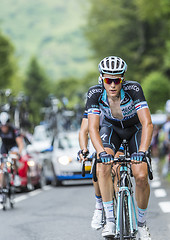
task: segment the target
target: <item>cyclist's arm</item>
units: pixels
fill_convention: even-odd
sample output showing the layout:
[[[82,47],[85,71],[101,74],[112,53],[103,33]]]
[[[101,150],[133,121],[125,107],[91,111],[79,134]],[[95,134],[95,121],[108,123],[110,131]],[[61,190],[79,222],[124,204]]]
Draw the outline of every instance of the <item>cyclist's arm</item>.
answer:
[[[142,130],[141,143],[139,149],[139,151],[143,151],[143,152],[147,151],[151,143],[152,136],[153,130],[153,126],[150,113],[149,108],[144,108],[137,111],[137,112],[140,123],[141,121],[142,126]]]
[[[17,138],[16,136],[16,142],[18,146],[19,150],[19,154],[22,155],[22,152],[24,148],[24,145],[22,136],[18,136]]]
[[[88,118],[83,118],[82,120],[81,127],[79,133],[79,141],[80,149],[85,150],[87,150],[88,140]]]
[[[105,150],[103,146],[99,131],[100,115],[90,114],[88,115],[89,131],[90,137],[94,147],[99,155],[100,152],[106,151]]]

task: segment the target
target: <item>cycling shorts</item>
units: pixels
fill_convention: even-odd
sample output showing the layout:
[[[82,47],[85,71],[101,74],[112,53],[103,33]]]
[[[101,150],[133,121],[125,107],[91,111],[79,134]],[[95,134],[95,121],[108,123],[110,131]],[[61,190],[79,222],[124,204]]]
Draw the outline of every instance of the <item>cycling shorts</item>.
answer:
[[[138,152],[141,140],[142,127],[143,126],[139,123],[130,127],[124,128],[119,127],[111,124],[104,120],[100,130],[100,134],[104,148],[111,148],[115,153],[118,151],[123,140],[124,139],[126,139],[127,140],[129,149],[128,150],[130,154],[135,153],[133,152]]]

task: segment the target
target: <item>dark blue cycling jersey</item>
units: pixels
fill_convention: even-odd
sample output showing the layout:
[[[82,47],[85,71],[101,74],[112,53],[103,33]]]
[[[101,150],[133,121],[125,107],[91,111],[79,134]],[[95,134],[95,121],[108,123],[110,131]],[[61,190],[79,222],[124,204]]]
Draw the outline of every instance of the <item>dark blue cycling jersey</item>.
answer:
[[[96,85],[90,88],[88,92],[87,97],[86,110],[88,111],[88,115],[91,114],[103,115],[105,120],[113,125],[123,128],[130,127],[134,125],[139,123],[139,120],[137,115],[137,111],[144,108],[148,108],[148,106],[144,96],[143,91],[139,83],[134,81],[125,81],[122,85],[122,87],[120,93],[121,100],[120,101],[120,108],[124,117],[121,120],[116,118],[112,115],[108,100],[106,91],[102,85]]]

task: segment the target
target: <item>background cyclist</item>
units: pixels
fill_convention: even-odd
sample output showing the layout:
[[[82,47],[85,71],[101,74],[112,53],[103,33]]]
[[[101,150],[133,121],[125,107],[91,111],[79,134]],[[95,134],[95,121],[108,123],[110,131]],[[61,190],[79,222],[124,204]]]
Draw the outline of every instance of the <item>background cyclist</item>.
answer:
[[[80,161],[85,161],[89,159],[85,158],[83,154],[89,153],[88,156],[92,156],[92,155],[95,151],[95,150],[90,139],[89,140],[88,122],[88,118],[87,109],[85,109],[85,110],[81,124],[81,127],[79,133],[79,142],[81,150],[78,153],[78,159],[80,159]],[[91,223],[91,226],[92,228],[97,230],[103,227],[103,204],[100,190],[98,182],[93,181],[93,184],[95,192],[95,208]],[[112,169],[112,173],[114,174],[114,185],[115,191],[117,190],[118,192],[117,185],[116,175],[115,172],[116,167],[115,165]],[[117,157],[123,152],[123,147],[121,146],[116,154],[116,158]],[[100,115],[100,122],[102,121],[102,117]]]
[[[148,106],[141,87],[139,83],[130,81],[124,81],[124,74],[127,69],[127,65],[120,57],[111,56],[103,59],[99,64],[99,70],[103,85],[101,86],[97,85],[90,88],[87,97],[88,119],[90,137],[95,148],[100,158],[104,164],[98,164],[97,168],[98,180],[106,216],[106,224],[102,232],[102,236],[115,236],[115,222],[113,212],[113,202],[112,198],[113,194],[113,186],[110,171],[111,166],[110,163],[113,162],[113,156],[118,149],[123,139],[127,139],[129,146],[129,150],[136,163],[144,157],[145,153],[148,149],[151,142],[153,127]],[[140,164],[133,164],[132,167],[133,174],[136,182],[136,199],[138,207],[138,227],[139,239],[144,240],[144,239],[151,240],[150,235],[146,226],[146,215],[150,191],[148,180],[147,164],[143,162]],[[101,127],[99,132],[100,118],[101,111],[104,116]]]
[[[18,175],[17,160],[19,160],[19,157],[22,153],[24,147],[23,140],[22,135],[21,137],[20,131],[10,124],[10,118],[9,114],[5,112],[1,112],[0,115],[0,137],[2,141],[1,150],[1,154],[6,154],[10,152],[12,154],[16,155],[16,159],[13,159],[16,173],[14,180],[14,184],[15,186],[19,186],[20,184],[20,179]],[[3,175],[1,171],[0,176],[0,188],[2,188],[3,180]],[[1,170],[3,167],[3,162],[1,165]],[[0,193],[0,198],[2,197]]]

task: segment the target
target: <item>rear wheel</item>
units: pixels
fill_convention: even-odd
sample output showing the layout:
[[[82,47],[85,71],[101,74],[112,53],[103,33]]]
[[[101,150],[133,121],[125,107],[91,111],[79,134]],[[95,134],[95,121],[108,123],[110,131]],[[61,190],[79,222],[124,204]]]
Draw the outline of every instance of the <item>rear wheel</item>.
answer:
[[[7,195],[5,191],[7,190],[5,189],[3,189],[3,194],[2,192],[3,199],[2,197],[3,201],[3,210],[5,211],[7,208]]]
[[[9,197],[10,205],[11,208],[14,208],[14,205],[15,201],[14,203],[15,195],[15,187],[10,185]]]

